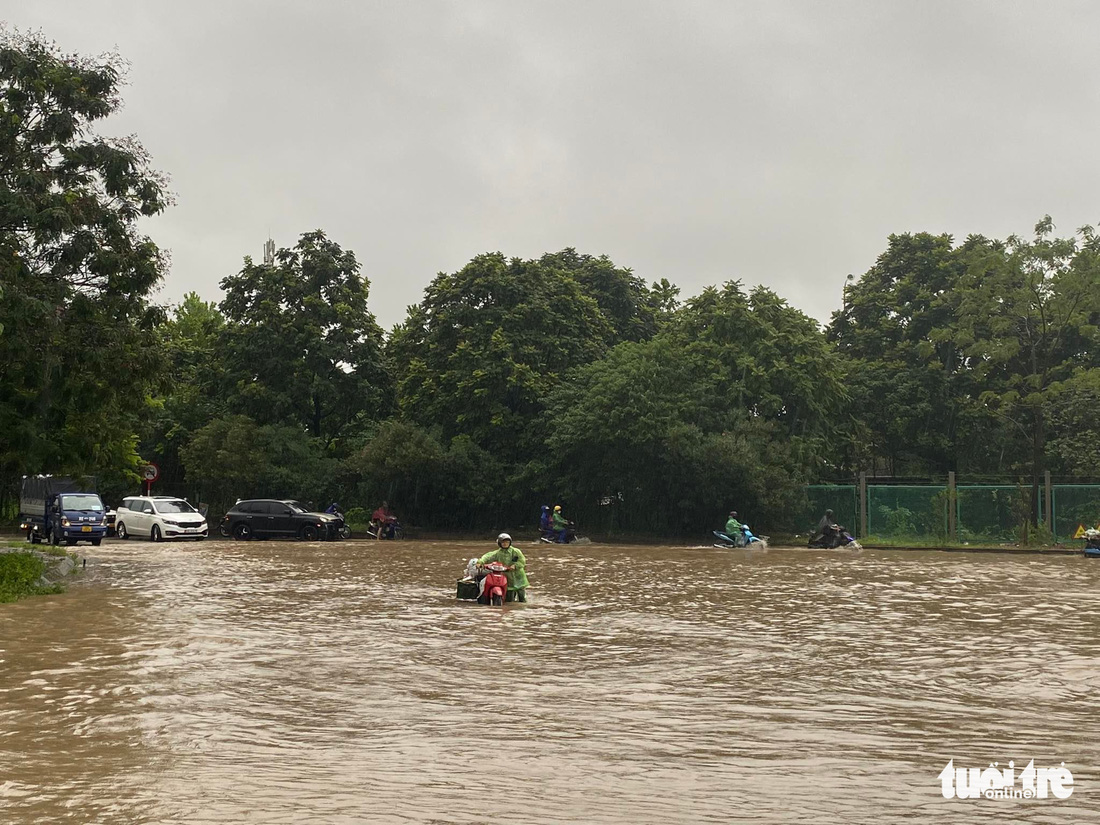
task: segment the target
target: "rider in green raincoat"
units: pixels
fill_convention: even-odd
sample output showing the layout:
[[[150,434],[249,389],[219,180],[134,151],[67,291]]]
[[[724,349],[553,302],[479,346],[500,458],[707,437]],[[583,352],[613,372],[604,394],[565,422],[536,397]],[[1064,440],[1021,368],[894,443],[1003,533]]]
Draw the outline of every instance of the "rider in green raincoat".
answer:
[[[508,582],[506,600],[525,602],[525,590],[528,586],[528,581],[525,570],[526,562],[525,556],[519,549],[512,546],[510,534],[502,533],[497,538],[497,549],[484,554],[477,562],[480,567],[496,561],[510,568],[505,574]]]

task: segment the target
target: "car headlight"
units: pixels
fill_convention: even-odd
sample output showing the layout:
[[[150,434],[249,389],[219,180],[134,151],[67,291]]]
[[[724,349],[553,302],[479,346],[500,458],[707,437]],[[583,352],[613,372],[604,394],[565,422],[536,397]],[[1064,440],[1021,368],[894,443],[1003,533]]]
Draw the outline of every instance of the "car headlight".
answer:
[[[63,527],[67,527],[71,526],[71,522],[70,521],[67,517],[63,517],[61,520],[61,524]]]
[[[179,523],[176,521],[168,519],[163,519],[163,522],[168,525],[175,526],[179,526]]]

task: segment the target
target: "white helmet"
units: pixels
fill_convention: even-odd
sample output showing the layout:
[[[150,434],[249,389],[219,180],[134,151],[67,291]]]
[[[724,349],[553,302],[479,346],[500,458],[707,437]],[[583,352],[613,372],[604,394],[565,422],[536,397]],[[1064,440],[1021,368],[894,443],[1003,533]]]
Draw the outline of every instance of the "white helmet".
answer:
[[[512,540],[510,535],[502,532],[502,533],[498,535],[497,542],[498,546],[501,546],[506,539],[510,543]]]

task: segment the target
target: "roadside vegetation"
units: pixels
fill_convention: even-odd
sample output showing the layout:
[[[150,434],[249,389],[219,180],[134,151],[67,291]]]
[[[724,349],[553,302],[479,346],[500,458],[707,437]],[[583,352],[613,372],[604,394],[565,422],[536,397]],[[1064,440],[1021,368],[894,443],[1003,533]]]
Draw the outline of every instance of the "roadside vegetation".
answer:
[[[28,596],[58,593],[63,592],[61,584],[41,585],[40,580],[46,572],[46,564],[40,556],[34,553],[24,551],[6,552],[0,550],[0,603],[12,602]]]
[[[811,525],[804,485],[867,471],[891,475],[999,477],[1028,486],[1032,503],[1043,472],[1089,477],[1100,464],[1100,240],[1091,226],[1059,238],[1049,217],[1040,219],[1031,239],[954,238],[925,232],[893,234],[869,271],[843,286],[843,305],[825,328],[768,288],[745,286],[765,273],[731,273],[730,280],[686,298],[667,277],[648,281],[606,256],[565,249],[525,261],[489,251],[434,277],[402,323],[385,332],[369,310],[370,281],[353,252],[313,227],[261,265],[246,257],[238,271],[224,273],[220,303],[190,293],[178,306],[159,306],[150,297],[166,271],[166,256],[141,229],[171,203],[166,182],[137,141],[102,137],[95,128],[122,103],[123,65],[118,56],[71,56],[35,35],[5,35],[0,46],[0,152],[10,185],[0,189],[0,494],[0,511],[11,518],[23,473],[95,474],[108,501],[137,490],[140,464],[155,460],[161,471],[158,492],[190,495],[221,513],[239,497],[289,497],[324,505],[337,500],[359,525],[386,498],[405,522],[436,530],[479,530],[534,523],[540,505],[558,503],[592,534],[695,535],[721,525],[732,505],[762,533],[805,532]],[[807,272],[806,277],[838,278],[839,272]],[[78,352],[81,369],[62,368]]]

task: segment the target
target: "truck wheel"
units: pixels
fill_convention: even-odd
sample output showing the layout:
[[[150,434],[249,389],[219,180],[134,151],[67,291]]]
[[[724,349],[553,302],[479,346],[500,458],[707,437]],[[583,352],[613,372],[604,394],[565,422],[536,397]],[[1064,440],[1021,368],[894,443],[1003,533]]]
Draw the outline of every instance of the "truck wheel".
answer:
[[[124,523],[119,522],[116,527],[116,537],[122,540],[124,540],[129,537]]]
[[[153,525],[151,530],[150,537],[153,542],[160,542],[162,538],[160,529],[158,525]]]
[[[27,538],[30,543],[35,544],[40,543],[40,540],[36,533],[33,529],[29,529],[27,533]]]
[[[50,544],[57,547],[60,543],[60,537],[58,533],[55,529],[51,530],[50,539]]]

